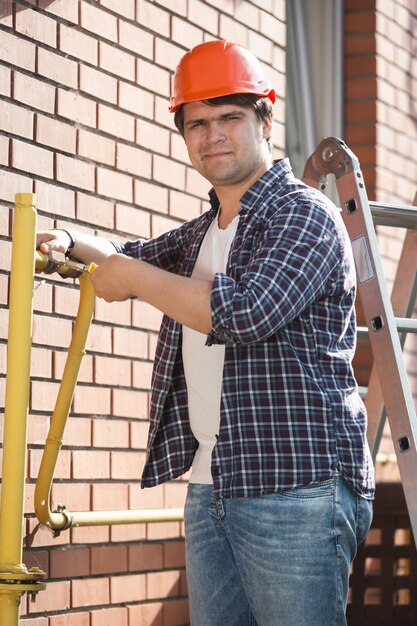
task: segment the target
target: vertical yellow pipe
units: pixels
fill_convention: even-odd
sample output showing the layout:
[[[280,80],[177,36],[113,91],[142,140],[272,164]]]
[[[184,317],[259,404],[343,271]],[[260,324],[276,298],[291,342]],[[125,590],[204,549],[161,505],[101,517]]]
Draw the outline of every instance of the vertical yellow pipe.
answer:
[[[18,624],[19,616],[19,609],[21,593],[5,591],[0,594],[0,624],[3,626],[14,626]]]
[[[30,352],[31,348],[32,304],[36,222],[35,198],[34,194],[16,194],[13,227],[12,261],[10,282],[9,321],[6,389],[0,519],[0,572],[27,572],[22,562],[22,532],[26,467],[27,423],[29,400]],[[12,626],[18,623],[19,603],[20,594],[13,591],[0,589],[0,610],[4,611],[0,618],[1,626]]]

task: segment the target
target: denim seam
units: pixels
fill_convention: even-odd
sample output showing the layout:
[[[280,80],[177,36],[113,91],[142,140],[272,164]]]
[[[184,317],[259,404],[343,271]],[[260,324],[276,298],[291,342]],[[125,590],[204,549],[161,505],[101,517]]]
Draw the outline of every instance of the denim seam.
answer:
[[[332,477],[323,481],[319,481],[290,489],[280,491],[276,494],[287,498],[300,499],[313,499],[323,497],[333,497],[335,489],[335,477]]]
[[[338,520],[340,503],[339,499],[340,493],[340,485],[341,477],[337,477],[335,482],[334,499],[334,529],[336,552],[336,557],[338,566],[336,573],[336,581],[335,590],[336,594],[334,606],[335,607],[334,620],[335,626],[337,626],[338,615],[344,613],[343,607],[340,600],[342,596],[342,591],[341,568],[344,566],[341,558],[341,549],[339,540],[340,532],[338,524]]]

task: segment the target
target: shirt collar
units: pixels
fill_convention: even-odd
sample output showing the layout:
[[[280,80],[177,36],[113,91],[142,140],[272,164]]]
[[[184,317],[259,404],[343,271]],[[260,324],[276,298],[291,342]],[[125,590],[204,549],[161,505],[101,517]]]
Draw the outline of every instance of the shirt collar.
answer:
[[[285,185],[287,181],[287,177],[292,174],[292,169],[288,158],[283,158],[274,162],[271,168],[266,171],[244,194],[241,199],[241,206],[238,214],[244,214],[253,207],[255,201],[262,197],[269,187],[274,186],[275,193]],[[208,217],[211,221],[217,213],[219,208],[219,200],[214,189],[212,187],[209,191],[209,200],[211,208],[208,213]]]

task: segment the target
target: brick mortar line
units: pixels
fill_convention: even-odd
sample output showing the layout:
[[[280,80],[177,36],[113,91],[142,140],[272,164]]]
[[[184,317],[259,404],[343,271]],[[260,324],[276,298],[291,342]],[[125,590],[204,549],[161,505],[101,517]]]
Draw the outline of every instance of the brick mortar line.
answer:
[[[79,414],[75,413],[71,413],[71,417],[77,420],[82,419],[96,420],[103,422],[109,421],[114,422],[116,416],[109,415],[107,414],[103,415]],[[124,422],[137,424],[140,423],[148,425],[149,423],[149,418],[131,418],[123,416],[117,416],[117,420]],[[31,410],[29,413],[30,416],[37,417],[45,417],[45,411],[35,410]],[[37,444],[33,443],[31,446],[38,446],[43,447],[44,444]],[[0,376],[0,377],[5,379],[5,374]],[[65,446],[69,447],[68,444],[63,444],[64,448]],[[143,449],[138,448],[134,450],[141,450]],[[90,449],[88,445],[86,449]],[[143,451],[146,449],[144,446]]]
[[[56,54],[60,57],[76,62],[79,66],[82,65],[98,71],[104,75],[140,89],[152,95],[161,95],[157,92],[151,90],[147,87],[139,84],[133,80],[123,78],[98,65],[93,65],[81,59],[64,52],[24,35],[10,27],[0,24],[0,31],[5,31],[34,45],[37,49],[41,48]],[[0,64],[15,70],[16,69],[32,77],[38,77],[44,82],[53,86],[57,86],[67,91],[83,94],[86,93],[86,98],[95,101],[99,101],[99,99],[95,99],[89,94],[54,81],[48,77],[26,69],[25,68],[0,59]],[[172,73],[174,72],[165,66],[159,65],[154,61],[143,56],[143,60],[164,70]],[[119,106],[104,100],[99,102],[101,102],[112,108],[116,108]],[[135,59],[140,59],[139,55],[135,55],[131,54]],[[169,96],[165,96],[168,102]],[[133,113],[126,110],[129,114]]]
[[[103,579],[118,578],[135,575],[144,575],[156,573],[179,572],[185,572],[185,566],[180,567],[175,567],[152,569],[136,570],[125,570],[112,573],[113,572],[99,573],[91,573],[87,575],[77,575],[66,578],[61,576],[52,578],[48,576],[47,582],[63,582],[77,580],[82,580],[88,578],[98,578]],[[188,596],[174,596],[177,598]],[[125,602],[124,604],[120,604],[120,606],[125,606]],[[119,604],[115,605],[111,606],[119,606]],[[52,614],[48,612],[48,616]],[[140,603],[141,601],[136,602]]]
[[[100,137],[114,141],[115,145],[119,144],[140,150],[153,157],[155,156],[164,158],[175,164],[182,166],[188,171],[193,169],[189,163],[176,159],[168,154],[150,149],[128,140],[110,134],[97,128],[84,126],[74,121],[59,115],[50,114],[46,112],[28,105],[20,104],[14,99],[0,96],[0,100],[14,105],[25,111],[29,111],[36,115],[40,114],[52,121],[57,121],[66,124],[67,126],[76,130],[84,130]],[[170,186],[165,185],[157,180],[128,172],[125,170],[118,169],[116,165],[111,165],[91,159],[77,153],[67,151],[63,149],[43,143],[9,131],[0,131],[0,135],[26,143],[32,146],[41,148],[53,153],[65,156],[66,157],[107,170],[125,175],[135,180],[152,183],[163,189],[178,191],[201,201],[201,197],[188,193],[184,190],[175,189]],[[92,192],[89,190],[82,190],[74,188],[84,193],[91,194],[97,197],[105,199],[114,200],[119,204],[124,204],[129,207],[133,203],[115,199]],[[157,215],[164,215],[164,213],[157,212],[153,209],[149,209],[149,213]],[[1,170],[11,166],[0,165]],[[41,179],[46,177],[36,176],[35,177]],[[12,167],[18,172],[23,171]],[[56,180],[54,178],[45,180]],[[176,131],[169,131],[173,133]]]
[[[12,174],[16,174],[24,177],[29,178],[35,182],[37,181],[54,185],[56,187],[82,193],[93,198],[104,200],[115,204],[133,208],[138,208],[150,215],[156,217],[165,217],[177,222],[179,226],[184,223],[183,219],[174,216],[167,213],[162,213],[155,210],[146,208],[135,202],[129,202],[119,199],[101,195],[75,186],[66,184],[51,178],[46,178],[42,176],[33,174],[33,173],[8,166],[4,166],[0,165],[0,171],[4,171]],[[112,239],[125,236],[132,236],[132,233],[110,229],[106,227],[76,219],[72,220],[63,215],[53,217],[56,219],[64,220],[70,224],[88,226],[101,233],[107,231],[113,235]],[[199,196],[192,196],[185,191],[183,191],[169,187],[163,187],[163,188],[185,194],[204,202]],[[51,214],[37,207],[38,214],[47,217],[51,218]],[[12,209],[14,204],[0,198],[0,205],[8,203]],[[137,180],[144,182],[153,183],[150,179],[137,178]]]
[[[4,171],[13,174],[28,178],[34,182],[37,181],[56,186],[86,195],[112,203],[129,207],[142,209],[146,213],[152,216],[169,218],[180,225],[184,223],[184,220],[168,213],[164,213],[158,212],[154,209],[150,209],[143,207],[135,201],[129,202],[120,198],[115,197],[105,196],[96,192],[58,181],[54,178],[48,178],[44,176],[10,166],[0,165],[0,171]],[[137,181],[157,184],[157,181],[137,176],[118,170],[112,170],[109,168],[102,168],[107,169],[113,172],[122,174]],[[179,192],[201,201],[205,201],[200,197],[189,194],[184,190],[174,188],[162,185],[158,185],[165,189]],[[123,233],[120,231],[116,231],[94,224],[94,229],[105,232],[107,229],[111,233],[120,234],[120,236],[129,235],[129,233]],[[79,225],[86,225],[90,226],[91,223],[76,219],[75,223]],[[87,161],[80,159],[76,159],[84,163],[88,163],[96,167],[95,162]],[[43,216],[51,217],[51,215],[44,211]],[[52,154],[62,154],[55,151],[51,150]],[[63,219],[66,217],[60,215],[58,219]],[[36,144],[30,143],[36,147],[41,147]],[[0,204],[3,200],[0,196]]]
[[[161,611],[165,604],[188,600],[188,595],[181,594],[177,596],[157,597],[147,598],[143,600],[139,600],[125,601],[117,603],[113,603],[109,600],[108,604],[104,605],[91,605],[63,608],[45,612],[44,610],[37,612],[32,610],[21,618],[23,626],[30,626],[32,619],[46,617],[54,617],[62,615],[75,615],[78,613],[93,612],[103,612],[107,610],[122,608],[129,610],[130,607],[139,606],[145,606],[155,603],[162,603]],[[59,582],[69,582],[74,579],[63,579]],[[95,575],[85,577],[86,579],[100,577]],[[158,570],[158,572],[163,572],[169,570]],[[111,579],[108,575],[103,577]],[[46,582],[52,582],[48,578]],[[187,624],[181,624],[181,626],[187,626]],[[138,572],[139,575],[144,572]],[[152,573],[152,571],[144,573]]]
[[[107,328],[113,328],[143,332],[150,335],[157,337],[159,331],[154,329],[124,324],[116,324],[116,323],[103,320],[97,320],[93,318],[92,323],[96,326]],[[75,322],[75,316],[60,314],[59,315],[53,312],[46,312],[42,310],[36,310],[35,313],[38,318],[48,318],[54,315],[54,318],[59,319],[66,320],[71,322]],[[33,343],[33,347],[42,347],[44,344]],[[103,353],[96,351],[98,355],[107,354],[109,353]],[[60,286],[60,282],[53,284],[59,286]],[[4,274],[9,275],[5,270]],[[5,304],[3,308],[8,308]],[[61,348],[60,348],[60,350],[66,350]]]
[[[124,46],[118,41],[116,42],[87,29],[79,23],[72,22],[45,9],[39,8],[20,0],[16,0],[16,3],[44,16],[54,21],[58,24],[62,24],[92,38],[99,43],[103,42],[113,47],[117,47],[124,52],[130,54],[136,58],[144,60],[154,64],[162,69],[168,70],[173,73],[169,68],[156,62],[156,60],[133,52],[131,49]],[[83,2],[115,18],[118,23],[121,21],[137,28],[167,43],[177,46],[182,49],[185,54],[188,48],[179,42],[173,43],[171,35],[167,36],[149,27],[144,25],[137,19],[132,19],[113,11],[107,7],[101,5],[97,6],[96,0],[80,0]],[[152,6],[156,6],[162,10],[171,18],[176,17],[186,23],[189,23],[203,33],[217,38],[219,34],[214,35],[205,29],[198,22],[189,22],[188,17],[166,10],[166,8],[156,3],[148,3]],[[61,52],[67,58],[78,60],[78,58],[36,40],[18,31],[11,27],[0,25],[0,29],[8,30],[20,36],[24,39],[33,43],[35,42],[42,47]],[[222,11],[209,5],[217,13],[218,19],[222,16],[235,20],[239,24],[244,26],[247,30],[258,34],[258,30],[252,27],[230,14]],[[262,36],[274,45],[278,45],[271,38]],[[263,10],[264,15],[270,15],[274,17],[271,13]],[[261,13],[262,11],[261,7],[256,7]]]
[[[134,60],[142,60],[172,74],[174,73],[172,69],[159,63],[153,57],[152,59],[134,52],[120,43],[112,40],[101,37],[92,31],[87,30],[79,24],[75,24],[62,19],[56,19],[59,17],[42,10],[37,9],[30,5],[25,5],[26,7],[39,13],[58,23],[62,23],[80,33],[90,37],[99,43],[104,43],[121,51],[132,56]],[[40,48],[53,52],[64,58],[81,64],[94,69],[98,69],[108,76],[121,78],[119,76],[102,67],[94,65],[61,50],[57,47],[53,47],[24,34],[12,27],[0,24],[0,29],[10,33]],[[142,25],[138,22],[122,18],[122,21],[127,22],[141,30],[148,33],[165,42],[183,49],[185,53],[188,49],[178,42],[173,42],[172,37],[167,37]],[[226,13],[221,13],[218,9],[214,9],[218,11],[218,15],[224,15],[242,25],[249,31],[259,34],[257,30],[251,28],[243,22],[240,22],[235,18]],[[119,23],[121,16],[113,13],[100,5],[100,10],[115,16]],[[261,35],[274,46],[280,48],[272,38]],[[195,27],[200,29],[202,33],[209,33],[196,24],[192,23]],[[272,62],[262,61],[273,69],[275,69]],[[136,83],[127,79],[127,83],[141,86]],[[96,7],[96,2],[91,0],[90,5]],[[150,90],[145,87],[140,87],[148,91]],[[172,17],[172,13],[166,12]],[[183,21],[187,22],[186,17]]]
[[[132,50],[128,48],[124,48],[120,43],[104,37],[101,37],[92,31],[90,31],[81,26],[80,22],[76,23],[39,7],[34,6],[22,0],[15,0],[16,4],[23,6],[50,19],[58,24],[62,24],[70,28],[76,29],[81,33],[89,36],[99,42],[103,41],[107,43],[119,46],[122,50],[132,54]],[[84,3],[98,9],[103,12],[113,16],[119,21],[121,20],[144,31],[149,34],[159,37],[168,43],[172,43],[172,39],[147,27],[140,24],[138,20],[133,20],[113,11],[107,7],[101,5],[97,6],[96,0],[80,0]],[[170,16],[174,15],[171,12],[167,11],[165,6],[164,11]],[[21,36],[33,42],[34,40],[24,35]],[[0,29],[11,28],[0,25]],[[142,57],[146,60],[153,62],[148,57]],[[184,52],[187,52],[184,46],[178,45],[184,48]],[[19,33],[12,28],[13,32]],[[141,55],[134,55],[138,58]],[[81,11],[81,3],[79,6]],[[198,28],[197,24],[194,25]]]
[[[91,382],[77,381],[76,388],[88,388],[100,390],[105,389],[111,391],[115,390],[137,392],[149,394],[151,390],[149,387],[143,387],[123,386]],[[60,378],[38,377],[31,377],[31,383],[45,383],[58,385],[61,381]],[[39,408],[38,410],[33,410],[30,412],[34,414],[39,412]],[[71,411],[71,415],[77,415],[77,414]],[[78,412],[78,417],[85,414],[79,413]],[[41,410],[39,414],[43,414]]]
[[[123,540],[114,541],[110,542],[104,541],[92,544],[87,543],[83,544],[70,544],[66,547],[59,545],[52,545],[48,546],[50,552],[76,551],[77,550],[110,548],[125,547],[132,547],[163,546],[167,543],[171,544],[184,543],[184,537],[172,537],[164,539],[143,539],[137,540],[133,539],[125,541]],[[33,547],[24,547],[24,551],[28,553],[36,552],[40,552],[43,550],[43,546]],[[31,513],[26,513],[25,515],[27,519],[36,519],[35,512]],[[167,524],[172,522],[163,522]]]
[[[166,126],[154,119],[146,116],[135,113],[118,105],[96,97],[92,97],[89,93],[78,89],[74,89],[60,83],[53,81],[47,77],[41,75],[30,71],[22,67],[0,60],[0,65],[31,78],[38,79],[40,83],[45,83],[56,89],[60,89],[68,93],[79,95],[94,104],[106,106],[106,107],[129,116],[136,120],[143,121],[156,126],[160,129],[172,133],[176,133],[176,129]],[[43,110],[17,100],[12,96],[8,96],[1,94],[0,100],[6,101],[27,109],[35,113],[42,113],[47,117],[61,121],[70,121],[74,127],[115,139],[130,145],[141,147],[137,143],[121,138],[115,138],[115,136],[99,129],[95,126],[88,126],[57,114]],[[136,83],[128,83],[133,86],[148,92],[151,95],[160,95],[155,92],[150,91]],[[142,147],[145,152],[152,152],[149,148]],[[120,77],[118,79],[120,83]]]
[[[75,486],[85,485],[89,486],[100,485],[116,485],[137,486],[138,490],[141,490],[140,485],[141,474],[139,472],[137,478],[133,479],[129,478],[112,478],[110,477],[105,479],[101,478],[62,478],[56,479],[55,477],[53,485],[59,492],[59,486],[66,486],[70,485]],[[36,478],[26,478],[26,485],[32,485],[36,484]],[[31,515],[30,519],[35,519],[35,513],[28,513],[24,515]],[[159,522],[160,523],[180,523],[168,520]],[[166,507],[140,507],[145,509],[156,508],[168,508]],[[99,512],[105,509],[98,509],[93,512]],[[137,510],[125,508],[119,510]],[[96,452],[101,451],[94,448],[93,451]],[[142,522],[144,523],[154,523],[152,522]],[[132,524],[126,523],[127,526]],[[108,510],[112,510],[111,506]],[[133,522],[136,523],[142,523],[140,522]]]

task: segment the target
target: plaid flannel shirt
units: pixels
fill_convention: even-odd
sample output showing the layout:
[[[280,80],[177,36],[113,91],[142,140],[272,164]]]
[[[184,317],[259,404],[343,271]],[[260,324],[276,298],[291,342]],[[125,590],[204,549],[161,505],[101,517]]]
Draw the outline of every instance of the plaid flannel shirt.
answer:
[[[366,413],[353,375],[351,363],[356,343],[354,302],[356,286],[354,264],[349,240],[338,209],[321,193],[305,185],[293,176],[288,159],[283,159],[272,166],[242,197],[237,232],[231,247],[226,273],[215,274],[211,296],[212,328],[207,338],[207,345],[222,343],[226,346],[221,403],[220,429],[212,457],[212,475],[216,494],[225,498],[261,496],[326,478],[340,472],[358,494],[372,499],[374,491],[373,467],[366,440]],[[190,428],[187,409],[187,392],[181,353],[182,325],[164,315],[160,330],[153,373],[147,458],[142,477],[142,487],[152,486],[179,476],[191,467],[197,444]],[[211,209],[204,214],[155,239],[113,243],[118,251],[178,274],[190,277],[203,238],[218,209],[217,196],[210,191]]]

